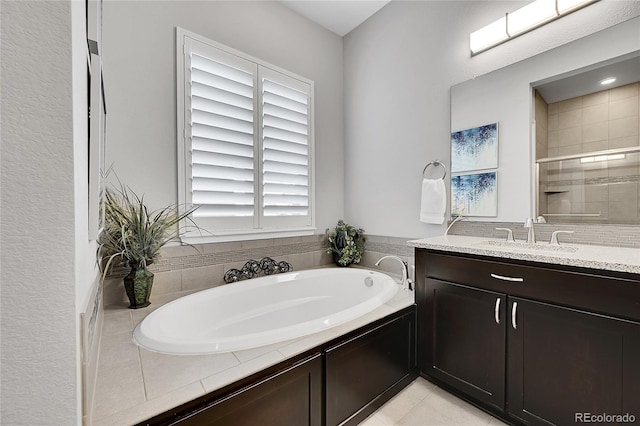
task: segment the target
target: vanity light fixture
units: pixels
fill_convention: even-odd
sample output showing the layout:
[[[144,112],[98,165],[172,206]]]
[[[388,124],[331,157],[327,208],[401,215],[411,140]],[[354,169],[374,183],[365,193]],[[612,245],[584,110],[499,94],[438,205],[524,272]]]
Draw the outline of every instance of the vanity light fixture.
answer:
[[[470,47],[472,56],[541,26],[558,18],[599,0],[536,0],[511,13],[506,13],[505,16],[470,34]]]
[[[601,85],[607,85],[611,84],[616,81],[616,78],[614,77],[610,77],[602,80],[600,82]]]

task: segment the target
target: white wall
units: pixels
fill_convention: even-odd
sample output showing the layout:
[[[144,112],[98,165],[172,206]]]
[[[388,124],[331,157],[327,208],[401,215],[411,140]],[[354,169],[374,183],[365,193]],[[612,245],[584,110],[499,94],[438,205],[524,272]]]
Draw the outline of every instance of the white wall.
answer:
[[[86,81],[76,73],[87,66],[77,59],[85,30],[71,25],[84,3],[73,5],[68,1],[40,2],[2,1],[0,30],[1,42],[1,111],[2,115],[1,190],[1,303],[1,402],[0,423],[22,425],[59,424],[80,424],[79,349],[76,299],[82,300],[86,283],[75,285],[91,273],[93,261],[78,253],[89,248],[86,229],[79,217],[86,214],[87,205],[79,191],[86,191],[86,174],[75,175],[87,163],[81,145],[86,145],[86,125],[77,121],[86,119]]]
[[[343,216],[343,152],[342,61],[343,55],[341,38],[275,2],[229,1],[107,1],[104,5],[104,65],[107,106],[107,158],[122,181],[130,186],[156,208],[177,202],[175,42],[175,27],[178,26],[214,40],[315,81],[316,169],[316,225],[320,234]]]
[[[421,172],[428,162],[437,159],[450,163],[449,141],[450,137],[449,90],[450,86],[516,62],[634,17],[640,14],[639,2],[604,0],[474,57],[470,57],[468,45],[469,34],[503,15],[519,8],[527,2],[427,1],[392,1],[344,39],[345,119],[345,219],[363,227],[368,233],[410,238],[441,234],[445,225],[427,225],[419,222]],[[516,100],[511,96],[498,100],[508,105]],[[529,188],[528,176],[521,184]],[[528,140],[528,132],[520,137]]]

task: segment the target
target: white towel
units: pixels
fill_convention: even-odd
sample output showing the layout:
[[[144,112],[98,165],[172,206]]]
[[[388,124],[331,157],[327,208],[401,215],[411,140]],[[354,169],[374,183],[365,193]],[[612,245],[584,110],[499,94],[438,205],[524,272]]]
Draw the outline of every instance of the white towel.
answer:
[[[438,224],[444,223],[444,217],[446,209],[446,191],[444,179],[423,179],[422,186],[422,192],[420,216],[420,221],[425,223]]]

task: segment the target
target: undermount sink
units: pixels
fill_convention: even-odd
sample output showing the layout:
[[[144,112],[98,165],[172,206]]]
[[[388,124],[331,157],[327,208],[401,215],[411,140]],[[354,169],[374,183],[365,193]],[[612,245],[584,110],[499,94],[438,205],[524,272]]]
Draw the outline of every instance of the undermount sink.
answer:
[[[578,251],[577,247],[562,246],[556,245],[551,245],[544,243],[538,243],[534,244],[518,241],[504,241],[489,240],[477,244],[479,245],[493,247],[499,247],[505,249],[509,249],[509,248],[521,250],[556,252],[573,253]]]

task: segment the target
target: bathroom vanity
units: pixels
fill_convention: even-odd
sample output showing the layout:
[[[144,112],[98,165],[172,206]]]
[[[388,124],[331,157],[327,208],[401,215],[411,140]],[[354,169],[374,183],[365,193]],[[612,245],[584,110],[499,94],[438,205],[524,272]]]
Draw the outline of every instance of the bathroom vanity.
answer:
[[[633,415],[640,420],[640,250],[608,247],[561,247],[509,245],[476,237],[448,236],[409,242],[416,248],[416,301],[418,305],[418,364],[422,375],[475,404],[514,424],[574,424],[581,415]]]

